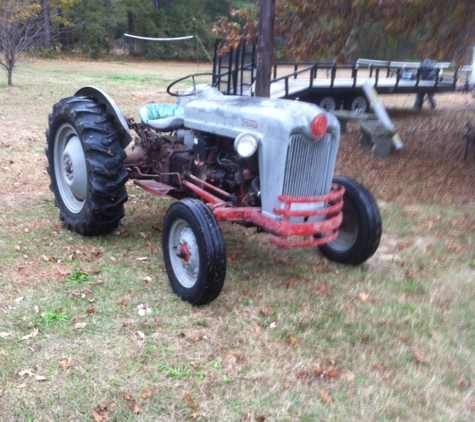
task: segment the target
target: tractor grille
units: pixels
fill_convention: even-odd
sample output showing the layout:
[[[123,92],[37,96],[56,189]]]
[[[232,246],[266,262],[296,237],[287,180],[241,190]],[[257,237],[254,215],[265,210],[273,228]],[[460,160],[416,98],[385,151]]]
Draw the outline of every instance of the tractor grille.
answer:
[[[300,135],[296,135],[292,136],[287,153],[287,157],[283,188],[283,195],[294,196],[318,196],[326,194],[326,190],[329,186],[328,178],[332,176],[328,172],[330,163],[329,162],[331,147],[331,134],[326,134],[323,139],[315,141],[309,141],[304,137]]]

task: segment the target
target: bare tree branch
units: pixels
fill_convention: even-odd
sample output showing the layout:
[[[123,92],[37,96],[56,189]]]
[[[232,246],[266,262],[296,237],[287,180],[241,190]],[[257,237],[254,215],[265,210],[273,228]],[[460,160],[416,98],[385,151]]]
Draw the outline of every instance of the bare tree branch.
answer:
[[[19,56],[25,51],[34,46],[40,37],[43,30],[43,26],[40,15],[41,11],[41,6],[36,2],[32,0],[0,0],[0,64],[4,69],[7,75],[8,85],[12,85],[12,75]]]

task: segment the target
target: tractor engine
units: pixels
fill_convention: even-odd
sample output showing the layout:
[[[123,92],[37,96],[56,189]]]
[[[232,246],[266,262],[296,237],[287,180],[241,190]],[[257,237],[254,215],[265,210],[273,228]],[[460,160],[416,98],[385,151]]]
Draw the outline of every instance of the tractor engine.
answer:
[[[233,195],[233,205],[246,206],[260,206],[260,193],[258,171],[258,159],[257,154],[247,159],[238,156],[234,150],[233,139],[215,136],[205,135],[195,132],[187,131],[184,137],[182,132],[174,136],[159,133],[144,125],[128,121],[139,136],[135,137],[131,152],[127,156],[124,163],[132,179],[147,179],[151,177],[157,177],[162,182],[180,188],[180,180],[184,179],[188,173],[216,187]],[[192,142],[184,142],[184,138],[191,138]]]
[[[206,137],[204,139],[198,135],[194,139],[192,174],[200,179],[223,190],[235,196],[234,205],[243,206],[260,206],[260,196],[257,154],[247,159],[238,156],[234,150],[234,140],[222,137]]]

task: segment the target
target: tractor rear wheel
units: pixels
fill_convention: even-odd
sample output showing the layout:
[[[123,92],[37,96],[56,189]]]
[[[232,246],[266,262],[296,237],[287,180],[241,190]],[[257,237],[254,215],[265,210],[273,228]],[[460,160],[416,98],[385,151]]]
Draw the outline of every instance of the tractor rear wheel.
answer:
[[[365,186],[353,179],[346,177],[335,177],[332,183],[343,185],[345,189],[342,211],[343,215],[343,221],[338,231],[338,235],[336,239],[319,247],[323,255],[329,259],[337,262],[352,265],[359,265],[371,257],[376,251],[379,245],[382,231],[382,225],[379,210],[376,202],[370,192]]]
[[[223,286],[226,272],[226,257],[224,241],[218,222],[209,208],[202,201],[187,198],[176,202],[170,206],[165,217],[162,232],[162,244],[165,267],[173,290],[184,300],[194,305],[201,305],[209,303],[218,297]]]
[[[128,178],[127,172],[122,164],[126,155],[120,144],[120,136],[113,124],[113,117],[107,114],[103,105],[97,103],[94,99],[83,97],[71,97],[62,100],[53,106],[53,112],[49,117],[49,127],[46,132],[47,141],[46,154],[48,161],[47,170],[51,180],[50,188],[55,195],[55,205],[60,211],[60,218],[69,230],[85,235],[95,235],[106,234],[117,228],[124,213],[124,204],[127,200],[127,193],[124,185]]]

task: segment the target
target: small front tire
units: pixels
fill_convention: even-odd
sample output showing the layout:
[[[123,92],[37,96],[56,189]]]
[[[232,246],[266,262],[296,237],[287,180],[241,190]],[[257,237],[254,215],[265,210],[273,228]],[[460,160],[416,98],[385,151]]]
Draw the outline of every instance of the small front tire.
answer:
[[[336,239],[319,247],[321,252],[327,258],[333,261],[350,265],[358,265],[364,262],[372,256],[376,251],[380,242],[382,231],[382,225],[379,210],[376,202],[370,192],[365,186],[353,179],[346,177],[335,177],[332,183],[343,185],[345,189],[342,212],[343,214],[343,220]]]
[[[165,266],[173,290],[184,300],[194,305],[201,305],[209,303],[218,297],[224,284],[226,269],[226,256],[224,242],[219,224],[210,209],[202,201],[187,198],[174,203],[168,210],[163,224],[162,239],[162,244]]]

